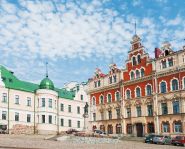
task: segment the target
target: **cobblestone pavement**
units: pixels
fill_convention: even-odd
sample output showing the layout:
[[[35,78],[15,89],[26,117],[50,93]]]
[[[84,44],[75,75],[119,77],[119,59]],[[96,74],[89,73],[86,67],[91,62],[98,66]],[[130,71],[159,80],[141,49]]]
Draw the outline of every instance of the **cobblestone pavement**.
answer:
[[[146,144],[141,142],[125,141],[118,141],[117,143],[113,143],[95,144],[87,144],[78,142],[72,143],[68,141],[61,141],[45,140],[43,139],[47,136],[31,135],[27,136],[21,135],[22,136],[10,135],[0,135],[0,149],[23,149],[27,148],[32,149],[105,149],[103,148],[108,149],[172,149],[185,148],[183,147],[179,147],[168,145],[162,145]]]

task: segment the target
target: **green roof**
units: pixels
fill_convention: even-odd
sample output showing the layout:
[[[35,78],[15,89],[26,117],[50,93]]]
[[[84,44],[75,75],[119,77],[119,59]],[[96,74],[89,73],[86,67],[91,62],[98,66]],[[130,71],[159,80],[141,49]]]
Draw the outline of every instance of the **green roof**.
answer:
[[[34,93],[38,88],[39,90],[39,85],[37,84],[32,83],[20,80],[13,74],[14,73],[8,70],[4,67],[0,65],[1,75],[2,78],[4,83],[5,83],[5,87],[7,88],[23,91],[30,92]],[[73,100],[75,95],[75,93],[73,92],[68,91],[64,89],[54,88],[54,90],[58,92],[60,98],[63,98]]]
[[[49,89],[54,90],[54,85],[52,81],[48,78],[48,76],[46,76],[46,78],[43,79],[40,84],[40,89]]]

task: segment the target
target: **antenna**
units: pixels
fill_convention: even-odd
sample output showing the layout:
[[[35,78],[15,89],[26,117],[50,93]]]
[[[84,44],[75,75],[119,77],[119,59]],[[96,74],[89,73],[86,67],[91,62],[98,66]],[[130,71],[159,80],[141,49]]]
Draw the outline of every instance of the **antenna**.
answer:
[[[48,64],[47,60],[45,64],[46,66],[46,76],[48,79]]]

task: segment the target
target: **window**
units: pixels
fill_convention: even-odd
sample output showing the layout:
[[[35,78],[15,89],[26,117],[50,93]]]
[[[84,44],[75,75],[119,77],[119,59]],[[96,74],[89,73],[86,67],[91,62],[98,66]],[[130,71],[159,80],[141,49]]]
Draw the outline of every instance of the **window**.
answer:
[[[141,115],[141,106],[137,106],[139,107],[136,107],[137,112],[137,116],[140,117]]]
[[[109,120],[112,119],[112,111],[108,111],[108,114]]]
[[[116,92],[116,100],[119,101],[120,99],[120,93],[118,92]]]
[[[131,80],[134,80],[135,76],[134,78],[134,72],[132,70],[131,75]]]
[[[77,127],[80,128],[80,121],[77,121]]]
[[[110,76],[109,79],[109,83],[112,84],[112,76]]]
[[[49,124],[52,124],[52,115],[49,115],[48,119],[49,117]]]
[[[122,132],[122,128],[121,124],[116,124],[116,134],[121,134]]]
[[[174,132],[178,133],[182,132],[182,126],[181,122],[175,122],[174,125]]]
[[[172,91],[178,90],[178,83],[177,79],[173,79],[172,82]]]
[[[77,114],[80,114],[80,107],[78,105],[77,110]]]
[[[99,79],[98,83],[98,87],[100,87],[101,83]]]
[[[167,122],[164,123],[163,121],[162,128],[163,130],[161,131],[165,132],[169,132],[169,123]]]
[[[81,99],[83,102],[83,95],[81,95]]]
[[[61,126],[64,126],[64,119],[61,119]]]
[[[60,111],[64,111],[64,104],[61,103],[60,106]]]
[[[93,113],[93,121],[96,121],[96,113]]]
[[[48,105],[49,103],[49,108],[52,108],[52,99],[49,99]]]
[[[19,96],[17,94],[15,97],[15,104],[19,104]]]
[[[71,112],[71,105],[68,105],[68,112],[72,113]]]
[[[185,89],[185,76],[183,79],[183,86],[184,84],[183,88]]]
[[[42,123],[45,123],[45,115],[42,115]]]
[[[97,86],[97,82],[94,82],[94,86],[96,89]]]
[[[92,101],[93,105],[96,105],[96,101],[94,97],[92,98],[93,100]]]
[[[132,134],[132,124],[127,124],[127,134]]]
[[[131,93],[130,95],[130,90],[127,90],[126,93],[126,98],[129,99],[130,99]]]
[[[169,51],[167,50],[165,50],[165,56],[169,55]]]
[[[42,107],[45,107],[45,98],[42,98]]]
[[[132,59],[132,64],[135,65],[136,65],[136,58],[134,56]]]
[[[101,112],[101,120],[104,120],[104,114],[105,113]]]
[[[141,97],[141,92],[139,87],[137,87],[136,90],[136,97]]]
[[[29,97],[27,97],[27,106],[31,106],[31,98]]]
[[[113,134],[113,126],[112,125],[108,125],[107,130],[108,135],[109,134]]]
[[[15,121],[19,121],[19,113],[17,112],[15,112]]]
[[[102,94],[100,97],[100,104],[103,104],[104,102],[104,98]]]
[[[141,56],[139,55],[137,56],[138,64],[142,63],[141,62]]]
[[[121,117],[120,109],[118,107],[116,110],[117,119],[120,119]]]
[[[153,106],[151,105],[147,105],[148,115],[149,116],[153,116]]]
[[[127,118],[130,118],[131,116],[131,108],[127,108]]]
[[[68,127],[72,127],[71,122],[71,120],[68,120]]]
[[[147,88],[147,96],[148,96],[152,95],[152,92],[151,85],[147,85],[146,90]]]
[[[166,93],[166,83],[165,82],[161,82],[160,86],[161,92],[162,93]]]
[[[27,121],[28,123],[31,122],[31,114],[27,114]]]
[[[139,70],[136,70],[136,78],[140,78],[140,74]]]
[[[114,84],[117,80],[117,79],[116,75],[113,76],[114,80]]]
[[[7,93],[3,93],[2,98],[2,102],[6,103],[7,101]]]
[[[168,58],[169,67],[172,67],[173,65],[173,58],[169,59]]]
[[[6,111],[2,111],[2,120],[6,120],[7,118],[7,112]]]
[[[144,77],[145,75],[144,69],[142,67],[141,72],[141,77]]]
[[[166,59],[165,61],[162,61],[162,67],[163,69],[167,67],[166,63]]]
[[[108,99],[108,103],[111,103],[112,98],[110,93],[109,95],[108,93],[107,97]]]
[[[162,111],[162,115],[167,114],[168,114],[168,110],[167,103],[161,103]]]
[[[174,101],[173,104],[173,114],[175,114],[179,113],[180,109],[179,111],[179,101]]]

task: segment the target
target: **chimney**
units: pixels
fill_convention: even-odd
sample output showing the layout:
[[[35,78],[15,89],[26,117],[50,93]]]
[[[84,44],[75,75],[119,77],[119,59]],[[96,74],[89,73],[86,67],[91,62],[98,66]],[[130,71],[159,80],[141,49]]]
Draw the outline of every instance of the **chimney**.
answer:
[[[155,48],[155,58],[159,58],[159,56],[162,52],[159,48]]]

